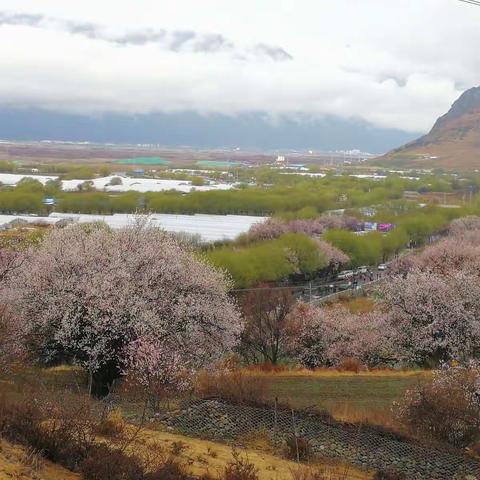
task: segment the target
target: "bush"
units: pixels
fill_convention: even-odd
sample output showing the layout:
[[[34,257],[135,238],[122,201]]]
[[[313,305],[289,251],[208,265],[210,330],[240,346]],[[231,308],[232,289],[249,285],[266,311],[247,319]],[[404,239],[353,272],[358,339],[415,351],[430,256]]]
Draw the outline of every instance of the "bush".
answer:
[[[263,405],[267,399],[268,387],[268,380],[262,377],[257,377],[239,370],[230,371],[220,370],[212,373],[207,371],[200,372],[197,376],[195,384],[195,390],[196,394],[203,398],[219,398],[233,404]]]
[[[84,480],[143,480],[143,469],[136,457],[128,455],[120,450],[111,448],[103,444],[99,444],[92,449],[81,466]]]
[[[100,421],[96,427],[96,433],[103,436],[109,437],[114,436],[118,436],[124,432],[125,428],[125,423],[122,416],[121,412],[119,410],[115,410],[110,412],[106,418]]]
[[[123,183],[123,181],[121,177],[115,176],[117,177],[112,177],[109,183],[110,186],[115,186],[124,184]]]
[[[480,405],[479,388],[480,370],[472,368],[454,367],[435,372],[432,379],[419,384],[408,391],[402,402],[396,405],[398,418],[412,433],[425,438],[447,443],[453,446],[463,448],[473,444],[480,439]]]
[[[248,461],[248,457],[241,457],[239,451],[233,448],[232,453],[233,459],[229,462],[225,468],[224,475],[224,480],[258,480],[258,471],[254,465]]]
[[[312,451],[311,446],[307,438],[302,437],[298,437],[291,435],[286,441],[284,449],[284,453],[285,457],[291,460],[300,461],[305,461],[311,459],[313,455]]]
[[[144,480],[193,480],[193,477],[186,472],[182,464],[177,460],[173,457],[168,457],[167,459],[162,461],[161,465],[157,467],[154,471],[148,473],[144,475]]]
[[[0,402],[0,430],[7,438],[42,452],[46,458],[73,470],[77,469],[87,455],[94,441],[94,423],[92,418],[90,401],[87,397],[64,393],[58,399],[53,399],[49,391],[25,390],[22,397],[8,400],[5,395]]]
[[[338,367],[339,370],[349,372],[359,373],[362,368],[362,365],[359,359],[351,357],[347,357],[340,360]]]
[[[347,468],[340,470],[333,468],[315,466],[317,467],[307,467],[303,466],[296,469],[291,469],[291,476],[292,480],[347,480],[353,477],[349,473],[349,469]]]
[[[250,365],[247,368],[248,370],[253,372],[258,371],[264,373],[276,373],[283,372],[289,369],[287,365],[279,364],[273,364],[270,362],[263,362],[258,364]]]

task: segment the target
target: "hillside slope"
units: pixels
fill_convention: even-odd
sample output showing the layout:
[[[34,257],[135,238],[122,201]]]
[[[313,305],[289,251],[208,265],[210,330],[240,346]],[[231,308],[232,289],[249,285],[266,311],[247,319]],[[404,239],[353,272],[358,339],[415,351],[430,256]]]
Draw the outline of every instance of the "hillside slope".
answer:
[[[58,465],[56,465],[43,459],[38,455],[27,449],[7,442],[6,440],[0,439],[0,480],[80,480],[82,476],[71,472]]]
[[[416,140],[390,152],[379,160],[384,165],[421,168],[433,168],[440,167],[448,169],[469,170],[480,169],[480,87],[474,87],[464,92],[454,103],[449,111],[437,120],[431,131],[426,135]]]

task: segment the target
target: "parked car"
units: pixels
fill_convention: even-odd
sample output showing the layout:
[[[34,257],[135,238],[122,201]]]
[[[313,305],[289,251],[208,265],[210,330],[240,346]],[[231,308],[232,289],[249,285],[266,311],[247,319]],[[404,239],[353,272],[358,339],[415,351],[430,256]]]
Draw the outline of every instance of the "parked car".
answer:
[[[341,280],[343,279],[347,279],[353,277],[354,273],[352,270],[343,270],[345,271],[341,271],[337,276],[337,279]]]
[[[378,265],[378,270],[381,271],[385,271],[387,269],[387,265],[383,263]]]
[[[368,271],[368,267],[366,266],[361,266],[357,268],[356,273],[357,274],[366,274]]]

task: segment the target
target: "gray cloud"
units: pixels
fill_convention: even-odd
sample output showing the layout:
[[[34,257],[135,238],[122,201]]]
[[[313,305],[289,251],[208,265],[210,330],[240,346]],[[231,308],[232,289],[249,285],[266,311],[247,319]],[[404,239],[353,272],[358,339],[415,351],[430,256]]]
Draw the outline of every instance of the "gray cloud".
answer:
[[[192,31],[174,31],[171,36],[172,38],[168,45],[170,50],[176,51],[180,51],[184,48],[186,44],[193,40],[197,37],[196,33]]]
[[[165,49],[174,52],[189,51],[199,53],[209,53],[228,52],[238,59],[248,60],[252,56],[258,58],[268,58],[276,62],[292,60],[292,56],[281,47],[260,43],[251,48],[246,50],[236,45],[221,34],[206,34],[188,30],[176,30],[168,31],[164,29],[128,32],[122,35],[112,35],[103,27],[94,23],[66,21],[41,15],[17,13],[0,12],[0,26],[7,25],[20,25],[48,29],[54,29],[67,32],[73,35],[81,35],[90,39],[106,41],[121,46],[140,46],[150,44],[156,44]]]
[[[264,44],[257,44],[254,48],[254,52],[258,55],[267,57],[275,61],[284,61],[293,60],[293,57],[281,47],[272,46]]]
[[[200,52],[214,52],[220,50],[234,50],[234,44],[222,35],[218,34],[208,34],[198,38],[194,46],[194,50]]]
[[[110,40],[122,45],[133,45],[137,46],[144,45],[150,43],[157,43],[161,42],[165,40],[167,34],[166,30],[162,30],[154,31],[150,30],[143,32],[129,33]]]
[[[7,25],[15,25],[34,26],[39,26],[44,18],[43,15],[30,14],[20,13],[14,13],[0,12],[0,26]]]
[[[66,22],[62,22],[62,26],[64,30],[72,34],[79,34],[87,37],[91,39],[102,39],[102,31],[99,26],[92,23],[80,23],[68,21]]]

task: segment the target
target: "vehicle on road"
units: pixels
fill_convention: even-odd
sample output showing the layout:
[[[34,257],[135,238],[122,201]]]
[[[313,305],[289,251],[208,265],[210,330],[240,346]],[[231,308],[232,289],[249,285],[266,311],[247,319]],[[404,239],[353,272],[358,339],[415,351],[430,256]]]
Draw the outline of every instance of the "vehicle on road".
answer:
[[[346,283],[338,284],[337,287],[338,290],[341,291],[348,290],[352,288],[352,282],[348,282]]]
[[[383,264],[379,264],[377,268],[378,268],[379,271],[383,271],[387,270],[387,264],[381,263]]]
[[[353,270],[343,270],[345,271],[341,271],[337,276],[337,279],[341,280],[350,278],[354,276],[354,274]]]
[[[355,273],[358,274],[366,274],[368,271],[368,267],[366,266],[362,266],[358,267]]]

